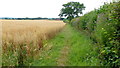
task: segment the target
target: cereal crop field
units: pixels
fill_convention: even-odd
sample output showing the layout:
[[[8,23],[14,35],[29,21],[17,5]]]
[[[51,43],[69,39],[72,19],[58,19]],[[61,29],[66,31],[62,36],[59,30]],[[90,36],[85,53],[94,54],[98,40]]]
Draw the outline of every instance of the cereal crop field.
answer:
[[[65,25],[66,24],[61,21],[47,20],[0,20],[2,24],[2,64],[3,66],[10,65],[8,66],[19,65],[23,65],[25,63],[29,62],[31,61],[27,61],[32,58],[33,59],[36,54],[40,52],[38,51],[43,47],[44,41],[50,39],[56,35]]]

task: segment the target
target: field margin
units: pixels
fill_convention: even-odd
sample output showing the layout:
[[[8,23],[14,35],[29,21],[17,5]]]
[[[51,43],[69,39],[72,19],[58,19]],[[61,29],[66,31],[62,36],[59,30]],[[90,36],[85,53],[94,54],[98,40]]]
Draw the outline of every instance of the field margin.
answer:
[[[2,65],[2,23],[0,23],[0,68]],[[1,22],[1,21],[0,20],[0,22]]]

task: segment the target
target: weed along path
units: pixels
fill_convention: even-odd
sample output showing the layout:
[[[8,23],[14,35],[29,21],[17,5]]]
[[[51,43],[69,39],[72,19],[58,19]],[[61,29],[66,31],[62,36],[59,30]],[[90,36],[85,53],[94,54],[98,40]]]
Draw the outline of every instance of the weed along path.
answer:
[[[93,45],[91,40],[89,39],[90,38],[72,28],[70,25],[66,25],[62,31],[54,38],[48,41],[45,45],[41,51],[40,56],[30,64],[33,66],[92,66],[99,65],[99,61],[95,55],[97,55],[97,54],[94,48],[92,47],[95,45]]]

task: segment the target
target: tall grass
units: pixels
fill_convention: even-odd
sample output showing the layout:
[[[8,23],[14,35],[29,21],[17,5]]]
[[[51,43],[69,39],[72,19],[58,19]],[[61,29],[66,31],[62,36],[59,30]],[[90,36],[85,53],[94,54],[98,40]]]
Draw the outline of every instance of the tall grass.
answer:
[[[5,66],[20,66],[31,65],[31,63],[37,56],[40,51],[40,50],[43,46],[44,42],[44,40],[47,40],[55,36],[56,34],[57,33],[63,28],[65,24],[61,21],[55,21],[39,20],[2,20],[3,25],[2,30],[3,28],[2,43],[2,51],[3,49],[2,58],[2,62],[3,60],[2,65]]]

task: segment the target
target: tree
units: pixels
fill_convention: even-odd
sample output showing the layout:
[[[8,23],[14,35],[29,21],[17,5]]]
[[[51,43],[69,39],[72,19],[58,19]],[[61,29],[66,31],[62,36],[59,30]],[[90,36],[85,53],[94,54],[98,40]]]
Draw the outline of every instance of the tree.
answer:
[[[61,5],[64,7],[62,8],[60,13],[59,16],[62,17],[64,16],[67,17],[68,20],[72,20],[74,18],[79,16],[79,14],[82,14],[82,10],[85,10],[85,8],[84,4],[80,4],[79,2],[69,2],[66,4]]]

